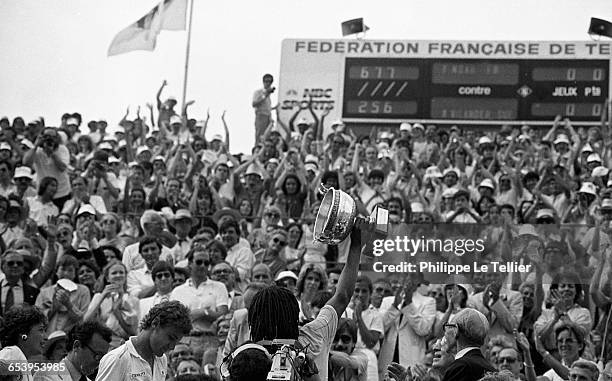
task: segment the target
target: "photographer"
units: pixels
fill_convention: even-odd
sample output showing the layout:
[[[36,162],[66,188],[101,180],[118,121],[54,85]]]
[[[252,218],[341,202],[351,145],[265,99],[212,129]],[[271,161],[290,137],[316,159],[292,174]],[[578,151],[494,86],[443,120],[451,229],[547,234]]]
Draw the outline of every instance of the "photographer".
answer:
[[[271,102],[270,95],[275,92],[276,88],[272,86],[273,81],[273,77],[270,73],[263,76],[263,88],[256,90],[253,96],[252,106],[255,111],[255,141],[257,142],[260,137],[263,136],[264,132],[270,123],[271,121],[271,111],[277,107],[271,107]]]
[[[65,145],[61,143],[61,139],[56,129],[52,128],[45,128],[42,133],[36,138],[35,146],[26,153],[23,160],[24,165],[29,166],[33,166],[37,176],[37,181],[39,184],[44,177],[51,177],[57,180],[57,190],[54,195],[53,201],[56,206],[61,210],[65,202],[70,199],[70,183],[68,173],[68,165],[70,161],[70,154]]]

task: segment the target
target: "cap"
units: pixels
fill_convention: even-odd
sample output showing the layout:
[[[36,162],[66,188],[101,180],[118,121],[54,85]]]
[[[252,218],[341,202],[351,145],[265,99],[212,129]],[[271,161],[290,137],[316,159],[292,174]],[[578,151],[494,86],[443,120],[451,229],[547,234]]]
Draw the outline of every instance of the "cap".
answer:
[[[110,150],[112,151],[114,149],[112,145],[111,144],[107,142],[102,142],[98,147],[98,149],[103,150]]]
[[[34,144],[28,139],[25,139],[25,138],[21,140],[20,143],[21,144],[25,146],[29,149],[30,149],[34,148]]]
[[[167,99],[167,101],[172,101],[177,102],[177,98],[174,96],[169,96]]]
[[[423,130],[425,129],[423,125],[419,123],[416,123],[412,125],[412,129],[419,129]]]
[[[78,217],[84,214],[90,214],[95,216],[96,214],[96,212],[93,206],[89,204],[83,204],[79,209],[76,216]]]
[[[20,167],[15,168],[13,179],[22,178],[28,178],[32,180],[34,179],[34,177],[32,173],[32,169],[29,167],[24,166],[20,166]]]
[[[187,209],[178,209],[174,216],[170,221],[173,224],[177,221],[186,219],[190,221],[192,225],[196,224],[197,220],[193,218],[191,212]]]
[[[599,154],[595,153],[591,153],[587,158],[587,163],[592,162],[602,162],[602,160]],[[0,149],[1,151],[1,147]]]
[[[307,154],[304,160],[304,163],[312,163],[317,165],[318,168],[318,166],[319,158],[316,156],[311,154]]]
[[[212,220],[217,224],[221,218],[221,217],[226,216],[230,216],[237,222],[241,220],[242,218],[241,214],[236,210],[232,208],[227,207],[223,207],[223,208],[215,212],[212,217]]]
[[[114,156],[110,156],[108,162],[110,163],[108,164],[114,163],[118,163],[122,162],[118,158]]]
[[[312,171],[316,174],[318,174],[318,167],[313,163],[307,163],[305,164],[304,165],[304,169],[307,171]]]
[[[393,138],[393,134],[389,132],[385,131],[383,131],[380,136],[381,139],[391,139]]]
[[[458,177],[459,177],[459,171],[456,169],[452,167],[448,167],[450,168],[446,168],[443,173],[443,177],[446,177],[448,174],[453,173]]]
[[[480,138],[478,142],[478,145],[493,144],[493,142],[488,136],[484,136]]]
[[[222,135],[218,134],[214,134],[211,140],[211,141],[220,140],[218,141],[223,141],[223,139]]]
[[[484,187],[489,188],[493,190],[495,189],[495,187],[491,179],[487,178],[485,178],[480,182],[479,187]]]
[[[170,125],[177,124],[182,124],[182,118],[176,115],[172,115],[170,119]]]
[[[390,149],[381,149],[378,154],[377,157],[379,159],[387,158],[391,158],[392,156],[389,150]]]
[[[597,196],[597,192],[596,188],[594,184],[590,182],[583,182],[580,189],[578,192],[579,193],[583,193],[590,194],[594,196]]]
[[[58,330],[60,331],[55,331],[53,332],[49,335],[44,343],[44,348],[43,352],[46,353],[59,341],[63,340],[67,340],[67,335],[64,331]]]
[[[342,120],[338,119],[334,121],[331,125],[332,128],[342,126],[344,126],[344,122],[343,124]]]
[[[12,149],[12,148],[8,143],[4,142],[0,143],[0,151],[4,150],[8,150],[11,151]]]
[[[166,160],[164,156],[158,155],[154,157],[152,161],[154,162],[155,161],[162,161],[164,164]]]
[[[435,177],[436,178],[442,178],[443,176],[438,166],[431,166],[427,168],[424,177],[424,179]]]
[[[564,134],[559,134],[553,142],[554,145],[562,143],[569,144],[570,144],[570,142],[568,136]]]
[[[597,167],[596,167],[592,170],[591,177],[600,177],[608,175],[609,171],[609,169],[603,166],[599,166]]]
[[[247,167],[247,169],[245,175],[257,175],[262,178],[263,178],[263,174],[262,174],[260,169],[259,166],[253,163]]]
[[[612,209],[612,199],[610,198],[603,198],[601,202],[601,209],[607,209],[605,210]]]
[[[73,117],[67,118],[66,125],[73,125],[78,126],[78,119]]]
[[[136,153],[137,156],[141,154],[141,153],[148,152],[150,153],[151,152],[149,148],[145,146],[139,146]]]
[[[400,131],[411,131],[412,126],[408,123],[404,123],[406,122],[402,123],[401,123],[400,127]]]
[[[267,160],[266,164],[271,164],[269,163],[276,164],[278,165],[280,163],[278,159],[273,157]]]
[[[296,274],[291,271],[285,270],[287,271],[282,271],[278,273],[275,279],[275,281],[279,281],[283,279],[290,278],[295,280],[296,282],[298,279],[298,278]]]
[[[593,150],[590,144],[588,142],[586,143],[585,144],[581,150],[582,153],[591,152],[593,152]]]
[[[522,135],[519,135],[517,139],[519,142],[524,141],[531,141],[531,137],[530,136],[525,134],[520,134]]]
[[[554,218],[554,214],[553,210],[546,208],[542,208],[538,210],[536,216],[536,220],[542,218]]]

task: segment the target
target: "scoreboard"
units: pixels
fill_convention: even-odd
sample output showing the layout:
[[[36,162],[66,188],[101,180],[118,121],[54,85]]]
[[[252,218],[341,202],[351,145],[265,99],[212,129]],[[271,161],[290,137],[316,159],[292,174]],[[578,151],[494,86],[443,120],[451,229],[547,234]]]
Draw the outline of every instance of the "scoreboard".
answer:
[[[282,118],[288,120],[299,107],[312,98],[314,111],[328,109],[333,116],[328,122],[340,118],[349,123],[375,123],[422,122],[487,125],[506,124],[550,124],[557,114],[569,118],[576,123],[587,125],[598,124],[602,114],[603,104],[609,95],[611,48],[609,42],[477,42],[401,41],[285,40],[283,44],[279,98]]]
[[[346,58],[343,93],[343,117],[360,118],[394,119],[398,118],[415,119],[498,120],[502,121],[525,120],[552,120],[557,115],[564,115],[574,119],[595,121],[600,119],[603,104],[608,93],[609,71],[609,60],[529,60],[525,59],[505,60],[470,59],[406,59]]]

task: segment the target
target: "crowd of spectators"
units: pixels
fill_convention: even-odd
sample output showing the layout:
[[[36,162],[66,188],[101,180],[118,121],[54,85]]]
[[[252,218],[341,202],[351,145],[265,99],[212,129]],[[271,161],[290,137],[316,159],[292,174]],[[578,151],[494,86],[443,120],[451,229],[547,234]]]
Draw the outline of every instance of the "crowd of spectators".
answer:
[[[444,284],[430,284],[422,274],[375,274],[365,270],[357,279],[351,301],[338,322],[329,357],[328,379],[377,381],[397,377],[420,381],[460,379],[447,374],[461,351],[449,333],[468,335],[457,320],[465,309],[481,315],[488,326],[481,343],[469,342],[466,347],[481,347],[490,372],[484,379],[612,380],[612,359],[610,262],[612,223],[612,131],[606,102],[601,125],[584,127],[558,116],[547,128],[503,125],[493,130],[403,123],[387,128],[372,128],[367,135],[358,135],[340,120],[326,121],[329,110],[314,112],[310,102],[294,111],[287,125],[278,118],[278,107],[272,107],[273,76],[265,75],[262,88],[254,93],[256,141],[251,153],[235,154],[230,147],[230,135],[253,133],[222,121],[226,135],[207,136],[208,115],[202,121],[190,117],[187,102],[179,111],[175,98],[162,99],[165,80],[157,95],[157,105],[147,104],[148,114],[131,119],[128,110],[114,133],[108,133],[106,120],[85,121],[79,113],[65,113],[57,127],[40,118],[26,124],[21,117],[0,119],[0,248],[2,252],[0,287],[0,360],[81,364],[71,375],[92,376],[103,356],[140,333],[152,309],[170,301],[179,301],[189,308],[192,328],[169,353],[167,378],[182,380],[219,379],[222,360],[250,338],[248,310],[257,293],[274,284],[290,290],[298,301],[300,325],[313,321],[332,296],[349,252],[350,242],[330,246],[313,240],[314,221],[323,195],[319,184],[344,191],[354,198],[358,214],[368,216],[378,204],[389,209],[389,235],[408,235],[421,225],[480,224],[489,242],[505,242],[512,253],[500,253],[532,265],[532,273],[452,277]],[[552,229],[545,234],[529,235],[527,229],[544,225]],[[492,250],[481,261],[494,261],[498,252]]]

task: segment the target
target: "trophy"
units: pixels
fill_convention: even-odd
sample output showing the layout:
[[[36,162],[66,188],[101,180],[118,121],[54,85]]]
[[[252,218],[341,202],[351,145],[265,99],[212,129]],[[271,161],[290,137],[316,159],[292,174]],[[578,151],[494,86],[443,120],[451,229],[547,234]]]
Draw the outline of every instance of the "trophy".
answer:
[[[388,228],[388,210],[377,206],[368,218],[364,218],[357,216],[357,208],[354,199],[348,194],[339,189],[320,187],[325,193],[317,214],[314,227],[314,240],[327,244],[337,245],[348,237],[357,219],[361,220],[368,223],[376,223],[375,235],[386,237]]]

